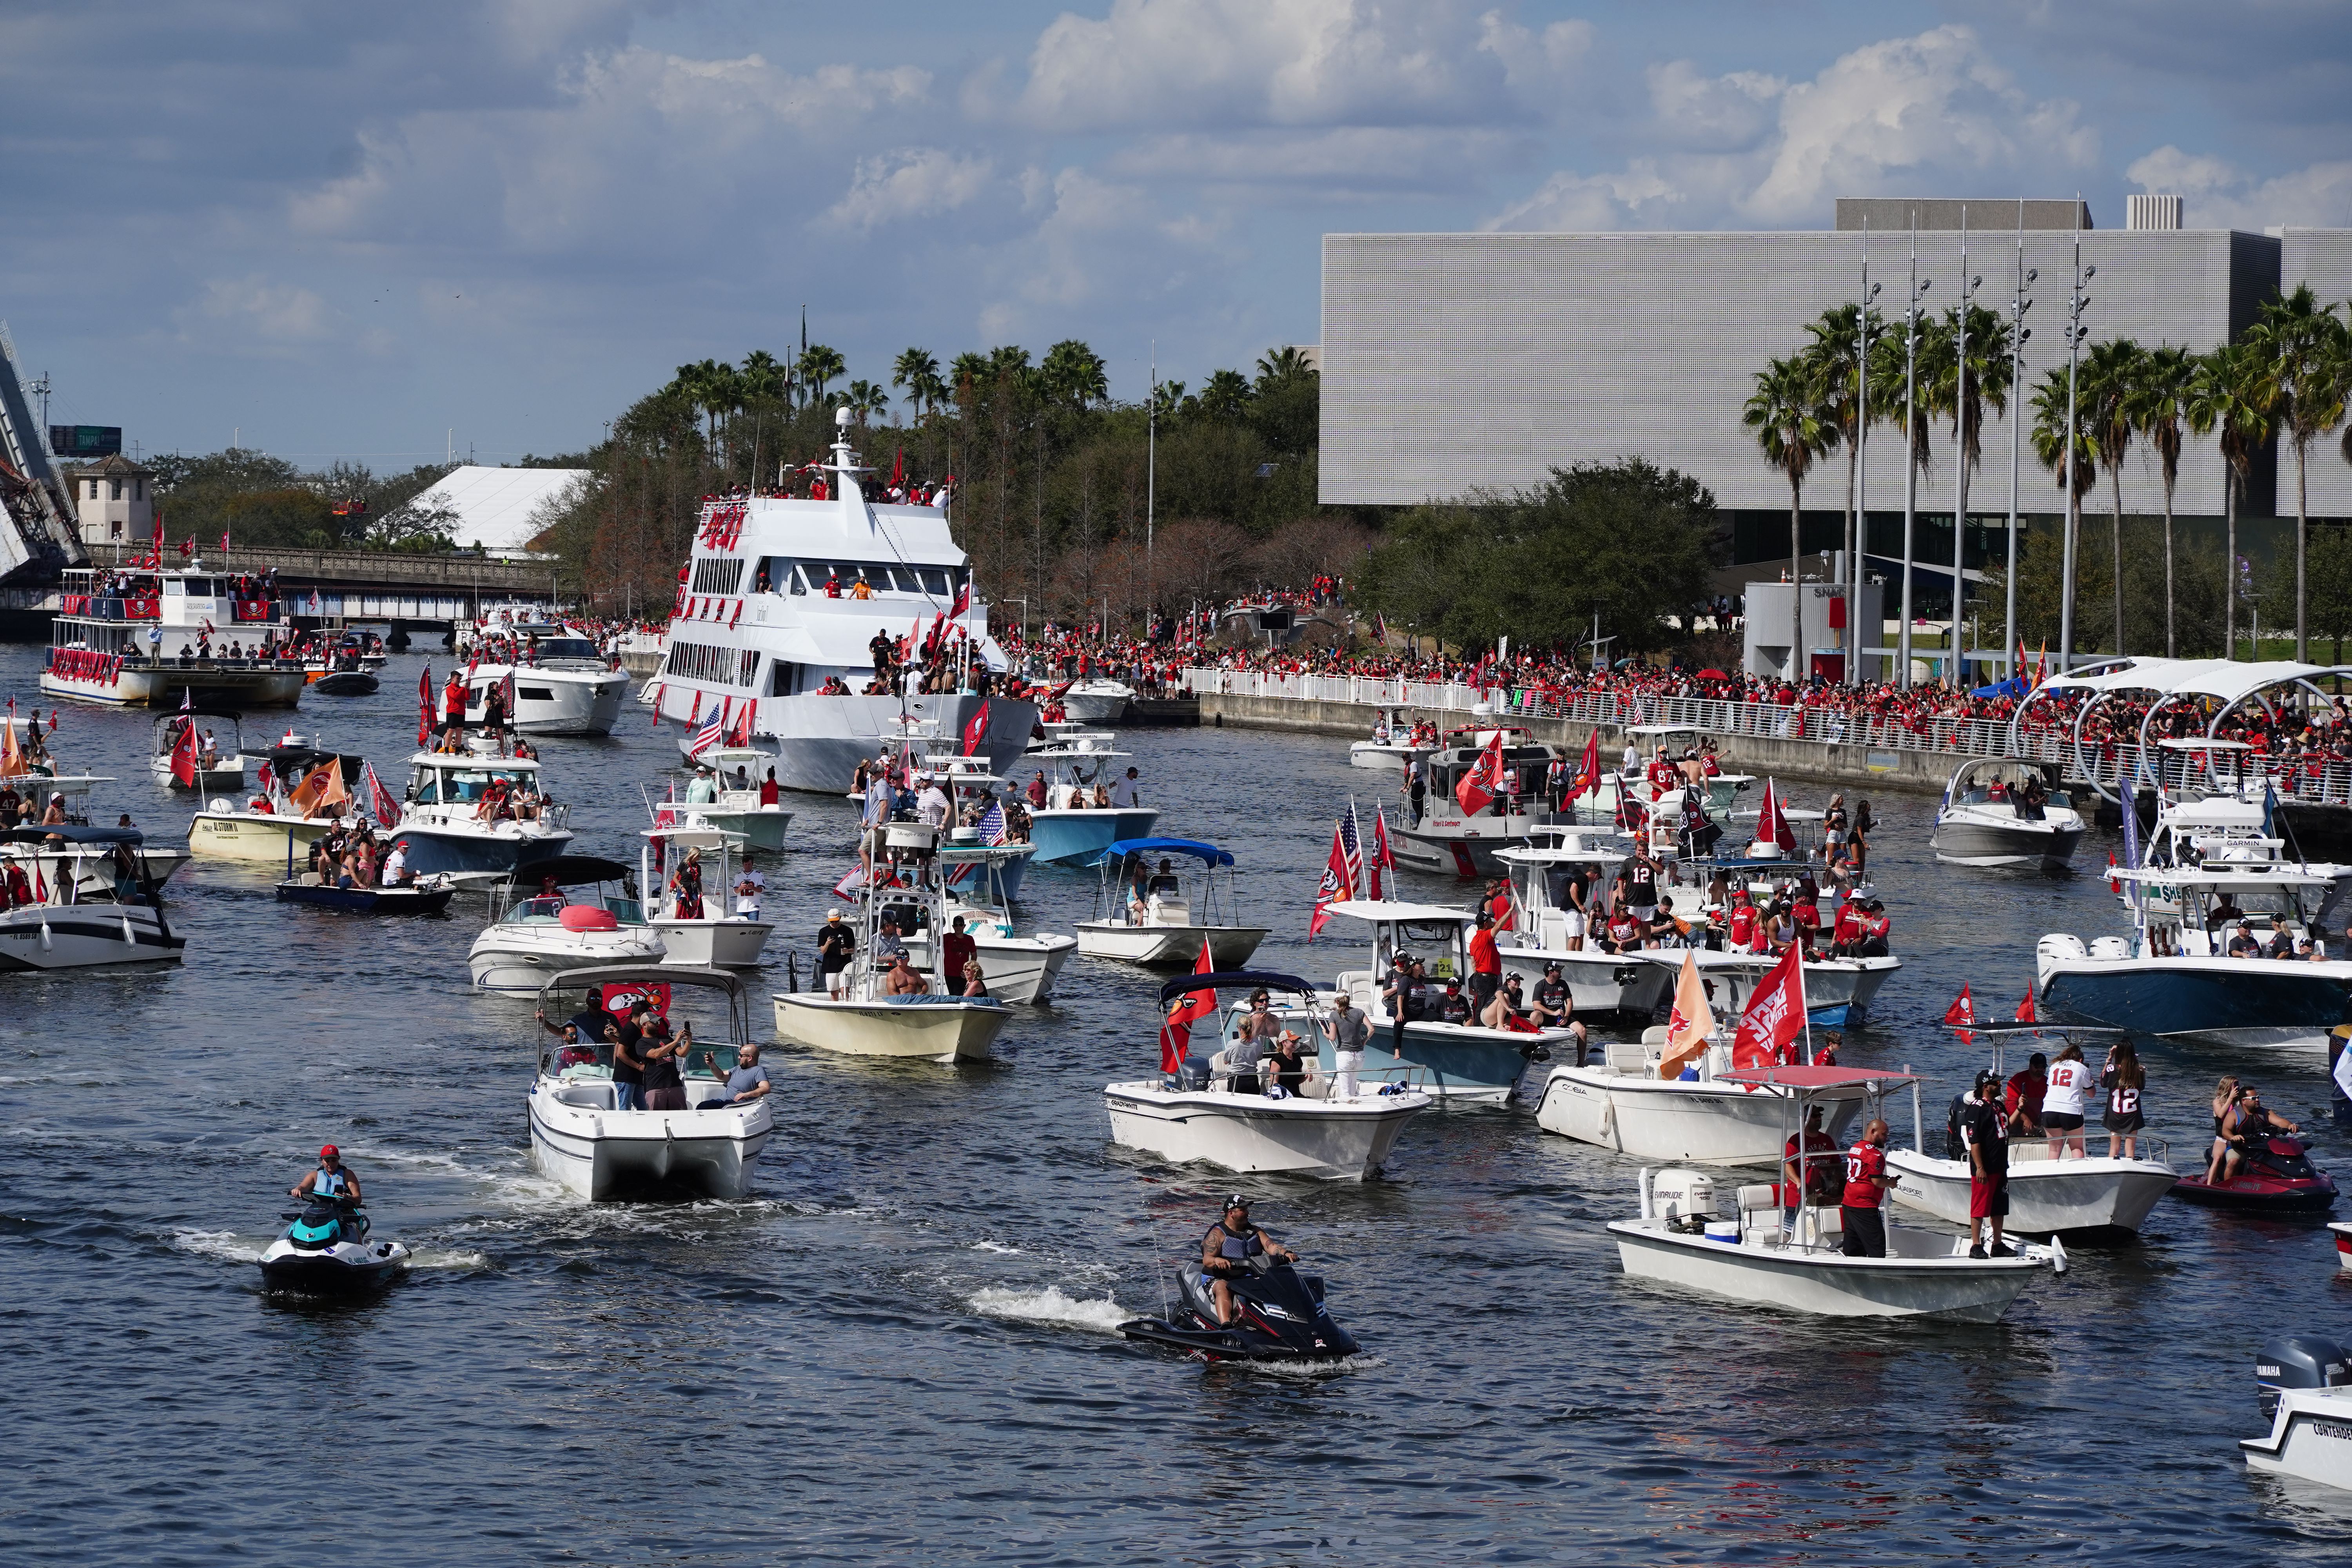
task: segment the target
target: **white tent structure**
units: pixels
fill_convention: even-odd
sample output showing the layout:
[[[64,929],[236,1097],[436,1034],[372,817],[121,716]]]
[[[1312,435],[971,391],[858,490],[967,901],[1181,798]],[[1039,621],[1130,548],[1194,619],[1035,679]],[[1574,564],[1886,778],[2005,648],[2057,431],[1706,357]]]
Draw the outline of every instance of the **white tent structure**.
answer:
[[[2232,712],[2251,700],[2275,716],[2276,708],[2265,694],[2276,688],[2295,688],[2315,699],[2322,712],[2332,711],[2336,700],[2315,683],[2326,677],[2352,674],[2352,667],[2319,667],[2290,661],[2243,662],[2219,658],[2193,659],[2143,658],[2108,660],[2090,672],[2053,676],[2035,689],[2011,716],[2010,749],[2018,750],[2025,711],[2040,698],[2072,692],[2088,694],[2073,719],[2071,743],[2074,770],[2111,802],[2119,796],[2102,783],[2083,751],[2084,726],[2095,710],[2114,695],[2138,691],[2153,696],[2138,724],[2139,752],[2144,760],[2151,747],[2150,728],[2158,713],[2172,702],[2207,700],[2215,709],[2204,730],[2207,739],[2217,735]],[[2199,752],[2200,763],[2214,787],[2222,787],[2211,752]]]
[[[460,549],[482,548],[494,556],[529,555],[530,542],[547,527],[548,516],[571,485],[591,478],[591,470],[562,468],[520,468],[461,465],[417,496],[410,505],[420,510],[446,508],[458,514],[447,531]]]

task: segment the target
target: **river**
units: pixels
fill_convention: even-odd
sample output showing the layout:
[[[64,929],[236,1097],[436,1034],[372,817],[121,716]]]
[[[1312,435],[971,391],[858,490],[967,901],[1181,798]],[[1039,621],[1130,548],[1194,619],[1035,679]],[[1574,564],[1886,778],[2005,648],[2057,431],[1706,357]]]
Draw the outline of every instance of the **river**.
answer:
[[[383,923],[274,902],[267,872],[198,860],[170,889],[187,962],[171,969],[0,979],[0,1422],[8,1437],[0,1554],[13,1563],[1243,1562],[1307,1563],[2157,1561],[2207,1549],[2267,1561],[2339,1561],[2346,1497],[2248,1475],[2234,1441],[2259,1430],[2251,1363],[2271,1332],[2352,1332],[2352,1300],[2318,1223],[2253,1222],[2164,1201],[2137,1244],[2085,1249],[1993,1326],[1847,1323],[1787,1316],[1628,1283],[1601,1226],[1635,1206],[1633,1167],[1538,1131],[1527,1108],[1432,1112],[1408,1125],[1385,1178],[1357,1188],[1253,1179],[1259,1221],[1307,1255],[1369,1358],[1321,1377],[1202,1367],[1119,1341],[1111,1325],[1158,1303],[1169,1258],[1196,1244],[1229,1180],[1115,1152],[1098,1088],[1155,1061],[1150,980],[1074,959],[1056,1004],[1017,1017],[991,1067],[881,1066],[782,1050],[783,1113],[750,1202],[587,1207],[528,1166],[523,1100],[537,1047],[530,1002],[471,994],[464,958],[481,917]],[[1927,848],[1932,801],[1887,794],[1872,858],[1905,963],[1844,1060],[1930,1071],[1939,1098],[1979,1062],[1936,1025],[1964,979],[1990,1016],[2016,1005],[2042,931],[2120,931],[2120,908],[2095,878],[2053,881],[1937,867]],[[1243,898],[1276,928],[1256,963],[1326,979],[1358,951],[1304,932],[1335,809],[1385,787],[1331,740],[1214,729],[1127,734],[1164,832],[1213,838],[1239,856]],[[417,1247],[420,1268],[375,1302],[310,1308],[261,1295],[254,1261],[320,1142],[338,1142],[367,1184],[379,1231]],[[586,850],[627,856],[676,744],[633,707],[614,739],[547,742],[542,754]],[[2318,1062],[2150,1048],[2152,1129],[2196,1161],[2210,1079],[2238,1069],[2308,1125],[2326,1097]],[[68,763],[116,778],[94,805],[178,842],[189,812],[147,774],[151,715],[68,709],[54,740]],[[807,942],[847,860],[848,804],[803,797],[772,885],[772,955]],[[297,721],[400,784],[422,658],[395,658],[373,699],[307,698]],[[1043,868],[1028,879],[1027,920],[1063,931],[1090,908],[1092,875]],[[0,689],[35,702],[38,649],[0,648]],[[2338,1133],[2320,1131],[2317,1160],[2352,1169]],[[1412,895],[1459,900],[1454,886],[1408,878]],[[286,716],[259,714],[247,741],[271,740]]]

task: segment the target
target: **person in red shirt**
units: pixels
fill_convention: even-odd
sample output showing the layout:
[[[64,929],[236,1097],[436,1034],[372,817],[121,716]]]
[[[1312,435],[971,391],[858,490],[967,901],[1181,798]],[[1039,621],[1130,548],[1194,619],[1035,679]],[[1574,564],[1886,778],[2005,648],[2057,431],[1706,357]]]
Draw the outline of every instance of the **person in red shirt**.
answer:
[[[1886,1254],[1884,1218],[1881,1211],[1885,1190],[1897,1179],[1886,1171],[1885,1149],[1890,1131],[1883,1119],[1874,1119],[1865,1127],[1862,1140],[1847,1153],[1841,1202],[1843,1237],[1841,1250],[1845,1256],[1884,1258]]]
[[[1827,1205],[1837,1191],[1837,1178],[1840,1168],[1837,1145],[1822,1125],[1823,1108],[1817,1102],[1808,1108],[1807,1120],[1802,1132],[1785,1141],[1780,1188],[1785,1226],[1794,1228],[1800,1194],[1805,1203],[1817,1205]]]
[[[1491,917],[1482,910],[1477,919],[1476,928],[1468,941],[1468,956],[1470,967],[1469,990],[1474,1016],[1482,1014],[1499,989],[1501,965]]]
[[[1801,895],[1791,910],[1790,921],[1796,941],[1801,944],[1808,957],[1811,956],[1821,931],[1821,917],[1813,897]]]
[[[2037,1136],[2042,1134],[2042,1111],[2046,1085],[2046,1058],[2042,1052],[2032,1055],[2028,1068],[2010,1077],[2004,1089],[2004,1108],[2014,1131],[2026,1136]]]
[[[774,768],[767,768],[765,776],[760,787],[760,803],[762,807],[777,805],[780,802],[780,787],[775,778]]]
[[[1728,918],[1729,941],[1734,951],[1752,951],[1757,931],[1758,919],[1748,893],[1744,888],[1733,893],[1734,904]]]
[[[1832,951],[1841,956],[1850,956],[1857,950],[1863,935],[1863,913],[1860,900],[1849,898],[1842,901],[1838,908],[1832,937]]]

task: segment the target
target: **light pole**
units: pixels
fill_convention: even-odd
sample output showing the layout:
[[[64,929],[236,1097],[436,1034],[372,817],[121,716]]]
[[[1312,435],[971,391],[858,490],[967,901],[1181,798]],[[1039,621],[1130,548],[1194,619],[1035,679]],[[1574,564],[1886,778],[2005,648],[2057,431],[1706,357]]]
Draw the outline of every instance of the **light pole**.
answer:
[[[1948,674],[1955,686],[1965,685],[1966,662],[1962,632],[1965,598],[1964,559],[1967,501],[1969,370],[1967,355],[1969,310],[1982,278],[1970,274],[1968,268],[1966,211],[1964,203],[1960,210],[1960,298],[1956,309],[1955,412],[1955,530]]]
[[[2016,621],[2019,529],[2018,510],[2022,425],[2025,414],[2022,348],[2031,332],[2022,322],[2032,302],[2023,290],[2038,278],[2038,270],[2025,268],[2023,258],[2022,199],[2019,204],[2016,253],[2016,286],[2012,302],[2011,451],[2007,531],[2007,572],[2005,588],[2005,638],[2010,679],[2017,679],[2021,659]]]
[[[1147,387],[1147,605],[1154,604],[1154,533],[1156,490],[1156,418],[1158,394],[1156,379],[1156,340],[1150,340]]]
[[[1931,283],[1918,279],[1916,266],[1916,233],[1915,215],[1911,238],[1909,300],[1906,316],[1906,368],[1904,413],[1905,466],[1906,475],[1902,546],[1903,552],[1897,684],[1906,689],[1912,685],[1914,554],[1917,468],[1916,458],[1916,363],[1921,317],[1919,303]]]
[[[1850,654],[1845,673],[1848,682],[1860,682],[1863,651],[1861,609],[1864,579],[1864,560],[1867,551],[1866,444],[1869,425],[1867,388],[1872,335],[1869,327],[1872,306],[1881,286],[1871,284],[1868,278],[1868,223],[1865,216],[1863,237],[1862,289],[1857,329],[1856,503],[1853,534],[1849,542],[1851,583],[1848,608]],[[1875,635],[1883,635],[1883,625],[1870,628]]]
[[[2095,275],[2095,266],[2085,270],[2080,256],[2080,204],[2078,196],[2074,216],[2075,236],[2074,242],[2074,278],[2065,333],[2069,353],[2066,426],[2063,434],[2065,451],[2063,473],[2066,504],[2063,542],[2061,619],[2061,671],[2071,669],[2074,643],[2074,612],[2078,519],[2075,466],[2077,441],[2077,392],[2080,344],[2085,334],[2081,317],[2089,300],[2083,291],[2083,284]]]

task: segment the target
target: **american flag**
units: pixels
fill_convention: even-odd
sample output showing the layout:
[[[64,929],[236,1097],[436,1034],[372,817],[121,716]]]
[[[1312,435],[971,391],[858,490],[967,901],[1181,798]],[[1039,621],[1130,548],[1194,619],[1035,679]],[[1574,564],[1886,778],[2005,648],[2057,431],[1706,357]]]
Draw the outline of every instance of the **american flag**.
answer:
[[[1346,897],[1361,897],[1365,885],[1365,868],[1354,802],[1351,797],[1347,815],[1338,824],[1340,847],[1346,869],[1347,880]]]
[[[697,732],[690,746],[690,754],[698,757],[706,751],[720,742],[724,739],[726,725],[720,712],[714,712],[711,718]]]
[[[848,872],[834,886],[833,892],[835,897],[846,900],[856,897],[867,881],[867,873],[864,865],[852,865]]]
[[[992,802],[988,810],[979,820],[977,826],[981,842],[989,846],[1000,846],[1009,842],[1006,817],[1001,802]]]

